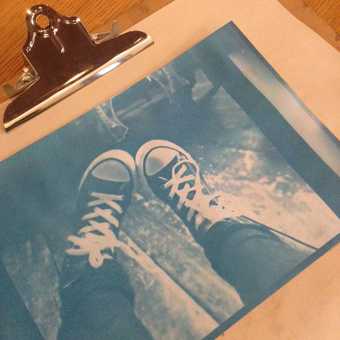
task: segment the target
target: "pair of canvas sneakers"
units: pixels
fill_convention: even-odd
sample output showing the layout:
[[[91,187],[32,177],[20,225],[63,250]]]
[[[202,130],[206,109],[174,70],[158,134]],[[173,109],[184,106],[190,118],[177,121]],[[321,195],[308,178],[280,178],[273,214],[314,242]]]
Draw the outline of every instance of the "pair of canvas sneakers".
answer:
[[[124,226],[122,221],[131,201],[133,193],[137,184],[143,187],[144,194],[153,196],[154,195],[164,203],[170,206],[188,228],[198,242],[204,233],[206,233],[213,224],[224,219],[226,215],[225,207],[219,202],[218,196],[210,193],[201,176],[199,167],[189,153],[179,146],[169,141],[161,140],[152,140],[141,146],[136,155],[135,160],[128,152],[121,150],[110,150],[98,156],[89,166],[82,177],[79,188],[79,200],[78,204],[81,227],[75,233],[67,238],[72,246],[66,250],[67,254],[73,256],[87,256],[89,264],[94,268],[100,268],[106,259],[111,259],[115,248],[119,242],[119,230]]]

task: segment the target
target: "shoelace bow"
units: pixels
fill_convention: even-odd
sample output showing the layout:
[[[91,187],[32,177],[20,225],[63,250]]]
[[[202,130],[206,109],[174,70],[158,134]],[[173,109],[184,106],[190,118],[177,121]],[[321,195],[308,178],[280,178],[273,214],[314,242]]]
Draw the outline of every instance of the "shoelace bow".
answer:
[[[225,216],[224,206],[219,203],[220,194],[207,194],[203,193],[203,187],[201,182],[201,178],[198,165],[194,161],[185,159],[186,160],[180,160],[173,166],[172,170],[171,179],[165,181],[164,188],[170,189],[169,196],[172,200],[177,195],[179,199],[177,205],[177,209],[179,210],[184,206],[189,209],[186,218],[190,223],[195,215],[194,223],[197,230],[206,219],[213,224],[218,221],[223,219]],[[189,166],[193,167],[193,173],[185,174]]]
[[[119,227],[119,221],[112,213],[114,210],[117,214],[121,214],[124,212],[118,202],[123,200],[123,196],[93,192],[90,196],[94,199],[88,203],[88,207],[93,210],[82,217],[82,221],[86,221],[88,224],[80,229],[78,233],[79,236],[72,235],[68,236],[67,240],[73,243],[73,248],[67,249],[65,253],[75,256],[89,255],[89,262],[92,267],[97,268],[101,266],[105,259],[112,259],[112,256],[106,253],[101,253],[105,250],[109,250],[113,253],[115,247],[119,247],[120,243],[115,234],[111,229],[111,225],[118,229]],[[104,209],[99,206],[106,204],[110,209]],[[103,222],[99,222],[95,220],[99,217],[105,221]]]

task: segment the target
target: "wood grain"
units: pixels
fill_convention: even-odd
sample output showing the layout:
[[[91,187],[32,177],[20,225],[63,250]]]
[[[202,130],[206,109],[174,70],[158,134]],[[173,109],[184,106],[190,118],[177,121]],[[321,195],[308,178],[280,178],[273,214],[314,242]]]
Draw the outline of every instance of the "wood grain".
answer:
[[[337,38],[339,41],[340,37],[340,1],[328,0],[305,0],[305,3],[313,9],[318,16],[319,16],[332,27],[337,34]]]
[[[48,4],[65,15],[76,15],[80,17],[87,28],[90,32],[99,31],[109,27],[116,19],[121,29],[126,29],[174,0],[99,0],[95,1],[75,0],[66,0],[62,1],[54,0],[45,0],[44,3]],[[2,17],[0,24],[0,84],[10,81],[16,78],[24,65],[24,61],[21,52],[26,36],[26,30],[24,19],[26,9],[37,3],[37,0],[2,0],[0,6]],[[288,8],[291,12],[320,34],[328,41],[340,50],[340,0],[280,0],[282,4]],[[0,101],[3,101],[4,97],[3,92],[0,95]]]
[[[53,0],[46,0],[45,3],[53,7],[58,11],[66,15],[76,15],[80,17],[87,28],[91,32],[99,31],[110,27],[112,22],[116,20],[121,30],[126,29],[174,0],[99,0],[94,2],[90,2],[82,0],[67,0],[63,1]],[[37,3],[37,0],[7,0],[2,2],[1,8],[2,18],[0,25],[0,84],[11,82],[18,77],[24,65],[24,61],[21,52],[26,36],[26,30],[24,19],[26,9]],[[340,0],[280,0],[282,4],[286,7],[301,20],[318,32],[328,41],[340,49]],[[0,90],[0,102],[6,98]]]
[[[317,33],[330,44],[340,51],[340,0],[279,0],[283,6],[287,9],[297,18]]]

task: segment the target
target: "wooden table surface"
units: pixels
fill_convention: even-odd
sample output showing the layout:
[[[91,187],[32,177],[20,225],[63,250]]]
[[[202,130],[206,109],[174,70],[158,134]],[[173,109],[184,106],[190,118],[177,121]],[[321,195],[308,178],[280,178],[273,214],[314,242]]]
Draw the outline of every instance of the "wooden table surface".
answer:
[[[50,5],[62,13],[69,16],[76,15],[80,17],[87,28],[90,32],[94,32],[109,29],[113,21],[117,21],[120,30],[126,29],[159,9],[174,0],[99,0],[95,1],[75,0],[44,0],[42,2]],[[24,21],[25,10],[35,4],[39,3],[39,0],[1,0],[1,7],[2,19],[0,23],[0,85],[10,81],[13,82],[21,72],[24,65],[24,60],[21,53],[21,49],[24,43],[26,36],[26,29]],[[316,31],[332,44],[340,50],[340,0],[280,0],[282,4],[296,16]],[[4,94],[0,90],[0,102],[5,99]]]

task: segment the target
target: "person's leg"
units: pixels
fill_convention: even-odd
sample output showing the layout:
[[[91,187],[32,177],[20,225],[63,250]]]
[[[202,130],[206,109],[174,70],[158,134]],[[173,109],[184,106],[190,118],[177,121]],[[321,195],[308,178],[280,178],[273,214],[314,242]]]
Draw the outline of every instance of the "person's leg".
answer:
[[[66,255],[61,275],[60,289],[61,305],[61,325],[58,336],[58,340],[87,340],[138,339],[147,340],[152,339],[151,335],[137,318],[134,312],[134,295],[127,276],[118,262],[115,249],[122,245],[119,239],[119,230],[124,215],[130,203],[133,189],[134,167],[134,161],[130,155],[120,150],[112,150],[97,157],[89,166],[81,180],[75,226],[67,239],[70,245],[65,251]]]
[[[130,340],[140,339],[145,340],[151,340],[152,336],[138,319],[134,312],[134,296],[127,277],[118,263],[115,260],[111,261],[105,261],[101,268],[95,269],[89,266],[82,271],[81,275],[78,279],[62,289],[60,293],[62,304],[62,310],[61,314],[62,322],[58,336],[58,340],[109,340],[115,339]]]
[[[229,218],[228,207],[223,206],[216,195],[210,194],[201,177],[198,164],[193,160],[190,154],[177,145],[167,141],[155,140],[144,144],[137,153],[136,157],[137,169],[142,180],[147,188],[160,199],[171,207],[186,225],[197,242],[201,244],[217,273],[236,288],[245,304],[252,302],[259,297],[304,259],[307,254],[289,245],[278,237],[263,225],[247,222],[242,224],[235,219]]]
[[[264,226],[260,224],[250,223],[240,223],[232,219],[219,222],[212,226],[206,234],[202,237],[201,242],[206,254],[217,273],[236,288],[242,299],[246,305],[255,301],[270,289],[275,288],[275,284],[308,256],[310,252],[293,247],[279,237]]]

